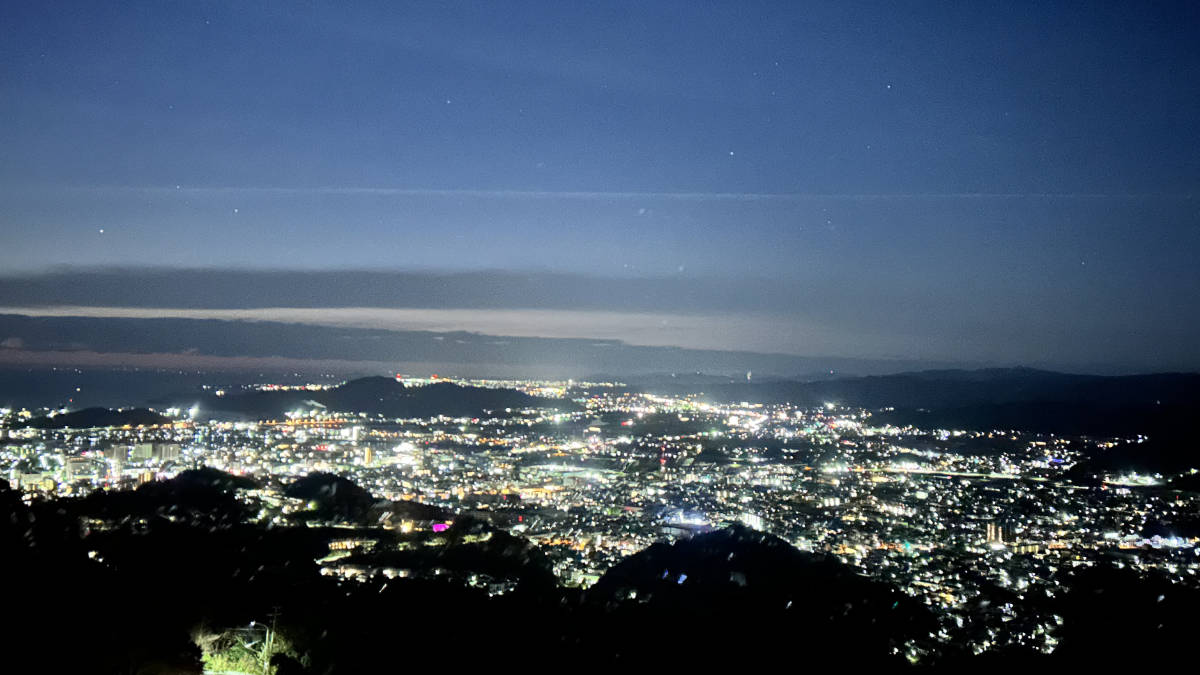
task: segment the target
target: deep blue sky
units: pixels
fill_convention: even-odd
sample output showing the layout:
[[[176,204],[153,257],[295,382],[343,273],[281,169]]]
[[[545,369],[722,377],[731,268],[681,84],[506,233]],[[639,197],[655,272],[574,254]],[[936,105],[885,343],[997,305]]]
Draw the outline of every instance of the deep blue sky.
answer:
[[[0,13],[0,268],[19,275],[69,266],[555,271],[597,276],[772,280],[829,293],[797,295],[796,307],[774,301],[772,312],[825,325],[828,335],[814,350],[832,356],[936,356],[948,334],[971,338],[946,358],[1072,363],[1068,321],[1079,325],[1087,361],[1152,368],[1200,367],[1187,345],[1200,341],[1200,61],[1200,6],[1195,3],[667,3],[8,2]],[[896,339],[867,348],[850,335],[873,323]],[[812,350],[783,336],[776,350],[804,354]]]

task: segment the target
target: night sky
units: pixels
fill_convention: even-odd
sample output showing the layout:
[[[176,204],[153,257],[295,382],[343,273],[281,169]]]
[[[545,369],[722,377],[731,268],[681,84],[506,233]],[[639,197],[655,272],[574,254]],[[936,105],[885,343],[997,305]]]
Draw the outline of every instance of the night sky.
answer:
[[[510,336],[623,340],[631,344],[808,356],[1039,366],[1107,372],[1200,368],[1200,3],[715,3],[644,3],[6,2],[0,15],[0,313],[99,317],[112,322],[159,315]],[[91,348],[86,335],[64,335],[51,345],[0,321],[0,361],[19,363],[64,344]],[[290,271],[312,271],[310,284],[279,281]]]

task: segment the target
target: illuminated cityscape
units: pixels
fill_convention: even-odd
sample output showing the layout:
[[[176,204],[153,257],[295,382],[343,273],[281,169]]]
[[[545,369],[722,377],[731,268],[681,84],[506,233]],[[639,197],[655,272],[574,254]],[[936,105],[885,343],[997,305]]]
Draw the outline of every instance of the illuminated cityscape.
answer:
[[[9,620],[0,632],[0,672],[120,675],[369,675],[412,672],[953,673],[1196,671],[1200,592],[1200,1],[949,2],[676,0],[38,1],[0,2],[0,594]]]
[[[1065,573],[1103,563],[1163,575],[1180,584],[1200,587],[1200,542],[1189,520],[1200,510],[1200,495],[1160,489],[1178,476],[1129,474],[1082,477],[1071,471],[1084,457],[1130,439],[1090,438],[996,430],[985,432],[877,424],[871,411],[831,403],[815,408],[782,405],[705,403],[699,395],[669,396],[631,392],[622,383],[461,380],[461,386],[520,389],[555,407],[493,410],[475,417],[388,418],[363,413],[297,408],[281,419],[262,421],[211,421],[198,408],[163,410],[170,420],[159,425],[76,429],[10,428],[3,439],[3,462],[11,484],[29,500],[135,488],[203,465],[256,480],[259,486],[238,495],[256,509],[255,522],[287,526],[289,516],[312,506],[286,494],[285,486],[314,472],[334,473],[367,490],[380,504],[414,503],[434,508],[415,516],[380,507],[368,519],[334,518],[307,522],[347,528],[316,561],[323,575],[347,579],[391,578],[433,573],[387,563],[386,550],[411,546],[407,535],[441,532],[458,517],[470,516],[529,541],[545,556],[561,586],[588,588],[617,562],[659,541],[671,541],[738,524],[780,537],[802,551],[831,554],[864,575],[895,587],[932,609],[939,623],[926,641],[908,645],[913,662],[944,645],[966,646],[976,654],[999,648],[1027,648],[1050,654],[1057,646],[1062,618],[1050,611]],[[503,594],[515,580],[475,574],[459,581]],[[4,410],[4,421],[14,427],[36,415],[55,411]],[[318,391],[331,385],[243,387],[249,391]],[[982,611],[979,603],[999,593],[1010,600]],[[429,386],[435,378],[401,378],[407,388]],[[375,534],[380,526],[402,535],[399,541]],[[96,529],[120,526],[102,519],[88,524]]]

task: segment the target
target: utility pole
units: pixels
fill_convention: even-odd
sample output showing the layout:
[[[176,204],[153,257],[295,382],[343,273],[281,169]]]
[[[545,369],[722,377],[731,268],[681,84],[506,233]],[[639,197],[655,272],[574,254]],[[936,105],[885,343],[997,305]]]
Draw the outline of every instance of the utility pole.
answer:
[[[259,623],[251,620],[249,630],[253,630],[256,626],[261,627],[264,631],[261,647],[257,652],[256,657],[262,675],[270,675],[271,671],[270,661],[273,655],[279,609],[277,606],[270,615],[271,621],[269,625]],[[251,648],[256,643],[242,640],[243,647],[254,653]]]

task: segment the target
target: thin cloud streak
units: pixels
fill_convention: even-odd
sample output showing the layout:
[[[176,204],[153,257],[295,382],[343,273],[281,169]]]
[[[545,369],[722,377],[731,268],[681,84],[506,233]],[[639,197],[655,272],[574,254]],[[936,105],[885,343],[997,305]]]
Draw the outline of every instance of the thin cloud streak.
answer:
[[[1078,193],[1032,192],[995,193],[981,192],[939,193],[769,193],[743,192],[631,191],[548,191],[534,190],[410,188],[334,186],[319,187],[221,186],[71,186],[59,189],[87,192],[110,193],[211,194],[350,195],[412,197],[438,197],[498,199],[576,200],[589,201],[657,199],[679,201],[732,201],[736,202],[841,200],[848,201],[929,200],[1094,199],[1152,199],[1185,200],[1196,199],[1197,195],[1186,193]]]

